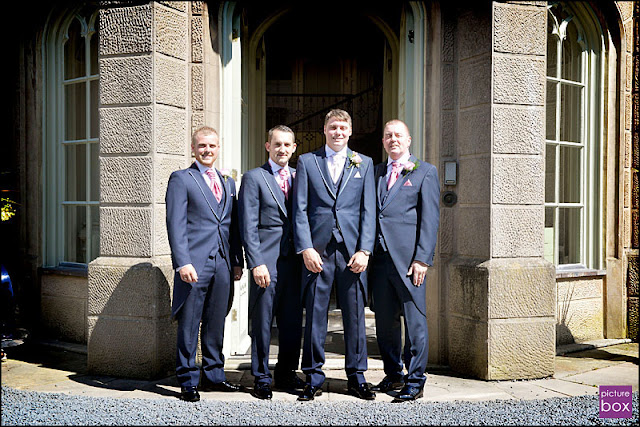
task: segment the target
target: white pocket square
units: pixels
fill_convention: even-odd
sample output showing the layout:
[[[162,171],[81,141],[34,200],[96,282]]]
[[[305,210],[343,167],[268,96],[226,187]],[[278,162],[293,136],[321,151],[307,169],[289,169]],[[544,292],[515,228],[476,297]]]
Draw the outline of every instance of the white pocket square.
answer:
[[[361,178],[361,175],[359,171],[358,170],[354,176],[354,178]]]

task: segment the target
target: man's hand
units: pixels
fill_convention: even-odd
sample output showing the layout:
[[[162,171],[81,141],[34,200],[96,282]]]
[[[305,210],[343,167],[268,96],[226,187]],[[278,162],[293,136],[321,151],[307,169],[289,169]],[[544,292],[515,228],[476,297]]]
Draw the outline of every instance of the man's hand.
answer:
[[[234,281],[240,280],[242,276],[243,272],[243,271],[242,267],[236,266],[234,266],[233,269],[233,275]]]
[[[269,287],[270,281],[270,275],[267,266],[263,264],[253,268],[252,271],[253,277],[257,285],[263,288]]]
[[[305,266],[310,272],[315,273],[319,273],[323,270],[322,267],[323,262],[319,253],[313,248],[307,248],[302,253]]]
[[[427,265],[419,261],[414,261],[411,265],[407,273],[407,277],[413,275],[413,285],[417,287],[421,286],[425,278],[428,269]]]
[[[180,278],[185,282],[189,283],[193,283],[197,282],[198,278],[195,268],[190,264],[186,264],[188,265],[183,266],[179,271]]]
[[[366,255],[363,251],[358,251],[352,256],[347,265],[354,274],[362,273],[367,267],[369,259],[369,255]]]

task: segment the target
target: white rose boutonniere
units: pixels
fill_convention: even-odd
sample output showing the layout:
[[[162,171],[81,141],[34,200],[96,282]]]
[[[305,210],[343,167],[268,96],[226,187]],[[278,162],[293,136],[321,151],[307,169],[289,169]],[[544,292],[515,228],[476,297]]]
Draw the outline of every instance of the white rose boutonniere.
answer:
[[[348,156],[350,161],[349,167],[354,166],[359,168],[362,161],[362,159],[358,153],[354,152],[352,152],[351,155]]]
[[[223,177],[225,181],[226,183],[227,181],[227,179],[231,176],[231,172],[229,169],[225,168],[223,169],[221,169],[220,172]]]

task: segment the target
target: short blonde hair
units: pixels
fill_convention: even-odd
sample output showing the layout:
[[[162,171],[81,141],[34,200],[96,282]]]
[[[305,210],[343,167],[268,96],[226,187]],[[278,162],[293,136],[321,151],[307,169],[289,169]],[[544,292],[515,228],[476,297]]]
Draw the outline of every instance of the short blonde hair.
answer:
[[[191,141],[193,147],[197,145],[197,138],[201,136],[205,136],[214,135],[219,138],[219,134],[218,133],[214,128],[207,126],[202,126],[194,131]]]

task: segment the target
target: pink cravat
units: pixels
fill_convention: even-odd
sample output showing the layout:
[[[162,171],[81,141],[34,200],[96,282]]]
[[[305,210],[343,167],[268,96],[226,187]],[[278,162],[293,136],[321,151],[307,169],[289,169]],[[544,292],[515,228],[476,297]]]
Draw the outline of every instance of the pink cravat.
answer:
[[[206,172],[210,179],[210,188],[219,204],[222,198],[222,190],[219,182],[216,176],[214,175],[216,175],[215,171],[211,168],[206,171]]]
[[[387,190],[391,189],[394,184],[397,180],[399,176],[399,172],[401,168],[401,166],[398,162],[394,161],[392,163],[392,170],[388,181]]]
[[[285,199],[288,199],[289,187],[289,181],[288,183],[289,176],[289,172],[286,168],[282,168],[279,170],[280,180],[280,186],[285,195]]]

